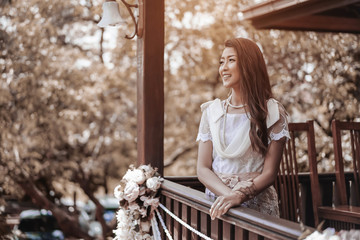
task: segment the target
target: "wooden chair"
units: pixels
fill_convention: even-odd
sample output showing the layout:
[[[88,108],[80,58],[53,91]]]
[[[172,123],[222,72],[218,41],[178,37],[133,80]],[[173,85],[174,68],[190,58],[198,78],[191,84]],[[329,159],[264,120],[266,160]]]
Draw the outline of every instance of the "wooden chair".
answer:
[[[289,123],[289,131],[291,139],[287,143],[284,149],[283,156],[280,165],[278,176],[274,186],[277,190],[279,199],[280,217],[292,221],[305,223],[305,217],[304,206],[301,205],[305,203],[304,198],[306,197],[300,193],[301,191],[299,183],[298,168],[298,159],[304,157],[307,159],[309,166],[312,203],[313,207],[313,213],[307,213],[312,218],[312,222],[316,227],[318,224],[318,216],[317,211],[321,201],[320,196],[318,178],[316,157],[315,140],[313,121],[310,121],[302,123]],[[307,142],[307,146],[305,151],[300,151],[299,147],[299,143],[304,143]]]
[[[333,206],[323,206],[319,207],[319,218],[327,220],[329,226],[333,227],[337,230],[344,229],[360,228],[360,196],[359,192],[360,180],[360,122],[343,122],[336,120],[332,120],[332,129],[335,160],[335,173],[336,177],[335,190],[335,201],[333,202]],[[347,137],[348,139],[348,151],[346,155],[347,161],[352,163],[352,177],[350,181],[346,181],[344,166],[344,158],[345,144],[343,140]]]

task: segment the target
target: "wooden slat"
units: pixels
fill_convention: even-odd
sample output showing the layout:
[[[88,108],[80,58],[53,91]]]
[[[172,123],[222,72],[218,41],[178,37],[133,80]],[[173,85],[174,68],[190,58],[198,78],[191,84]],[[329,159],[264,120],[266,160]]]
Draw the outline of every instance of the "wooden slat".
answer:
[[[242,228],[236,226],[235,229],[235,239],[238,240],[247,240],[249,235],[249,232],[246,230]]]
[[[201,230],[200,227],[200,212],[197,210],[193,208],[191,208],[191,222],[190,226],[199,231]],[[191,233],[191,238],[189,239],[200,240],[200,236],[194,233]]]
[[[341,136],[340,129],[337,125],[337,121],[333,121],[332,124],[333,141],[334,145],[335,164],[336,178],[336,183],[337,185],[336,190],[337,190],[339,194],[338,196],[340,201],[340,205],[346,205],[348,204],[347,199],[347,195],[346,190],[345,181],[343,181],[344,177],[344,168],[342,158]]]
[[[166,217],[165,216],[166,221],[166,225],[168,229],[168,230],[173,237],[174,233],[174,219],[167,215],[165,215]],[[170,210],[172,212],[174,212],[174,208],[173,201],[172,199],[167,197],[166,199],[166,203],[165,204],[166,208]]]
[[[178,221],[174,221],[174,232],[173,237],[174,235],[174,240],[182,240],[182,226]],[[174,208],[173,212],[177,217],[181,218],[181,210],[182,204],[178,201],[175,200],[174,203]]]
[[[207,214],[203,212],[201,212],[200,215],[200,230],[202,233],[207,235],[208,237],[211,233],[211,229],[210,220],[208,214]]]
[[[220,219],[216,219],[211,221],[211,238],[215,240],[218,239],[223,239],[223,221],[219,220]]]
[[[234,230],[235,230],[234,226],[227,222],[223,221],[223,240],[229,240],[234,239]]]
[[[190,216],[191,208],[188,206],[184,204],[182,204],[182,215],[181,219],[188,224],[190,224],[191,220],[190,221],[191,215]],[[184,226],[182,226],[182,235],[183,239],[190,239],[191,235],[191,232]]]
[[[251,232],[249,232],[249,236],[248,239],[251,240],[262,240],[265,239],[261,236],[255,233]]]

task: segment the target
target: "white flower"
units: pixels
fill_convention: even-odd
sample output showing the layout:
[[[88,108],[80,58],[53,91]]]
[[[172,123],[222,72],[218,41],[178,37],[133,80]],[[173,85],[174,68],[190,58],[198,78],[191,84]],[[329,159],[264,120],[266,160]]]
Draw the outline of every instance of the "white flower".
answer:
[[[142,240],[153,240],[153,238],[150,234],[146,234],[142,236]]]
[[[124,190],[124,199],[125,199],[129,202],[131,202],[135,200],[139,195],[139,186],[134,182],[131,181],[127,183]]]
[[[146,181],[146,185],[149,189],[153,191],[157,191],[157,189],[159,189],[161,185],[161,178],[157,177],[153,177],[151,178],[150,178]]]
[[[142,165],[137,168],[143,170],[145,175],[146,179],[153,177],[154,173],[155,175],[156,170],[149,165]]]
[[[129,229],[123,228],[118,228],[114,230],[113,229],[113,233],[114,233],[116,237],[115,236],[114,240],[121,240],[130,239],[130,233]]]
[[[115,187],[114,191],[114,195],[119,201],[123,200],[124,196],[124,187],[121,185],[119,185]]]
[[[310,235],[305,238],[305,240],[340,240],[341,238],[339,236],[335,235],[335,229],[331,228],[327,228],[321,233],[317,231],[314,232]]]
[[[117,229],[113,231],[116,236],[115,238],[116,240],[131,239],[129,233],[130,235],[130,230],[129,219],[126,210],[120,208],[117,212],[116,216],[118,224],[117,225]]]
[[[137,168],[144,171],[144,172],[148,172],[153,171],[153,168],[149,165],[142,165]]]
[[[120,208],[117,212],[116,216],[117,220],[118,223],[121,224],[125,223],[126,225],[128,222],[128,217],[126,211],[124,209]]]
[[[124,176],[123,179],[127,180],[128,182],[133,181],[140,185],[140,184],[144,183],[146,179],[145,175],[143,171],[139,169],[136,169],[132,170],[128,170]]]
[[[141,198],[140,196],[140,201],[141,199],[144,203],[144,206],[147,207],[147,206],[151,206],[155,208],[157,208],[159,204],[159,199],[157,198],[155,198],[143,196]]]
[[[140,224],[141,231],[146,232],[146,233],[150,232],[150,229],[151,225],[149,221],[141,221]]]

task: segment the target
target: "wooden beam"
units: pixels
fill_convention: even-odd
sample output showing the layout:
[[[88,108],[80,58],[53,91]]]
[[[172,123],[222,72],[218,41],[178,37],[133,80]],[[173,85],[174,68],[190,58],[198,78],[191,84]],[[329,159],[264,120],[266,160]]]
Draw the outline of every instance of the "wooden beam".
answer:
[[[300,18],[279,22],[272,25],[268,25],[265,29],[277,29],[292,30],[313,31],[323,32],[321,31],[329,32],[341,32],[356,33],[360,33],[360,18],[357,19],[351,18],[333,17],[317,15],[301,17]],[[257,29],[258,27],[255,22],[254,21],[254,25]]]
[[[360,0],[302,0],[298,1],[280,0],[276,1],[272,0],[249,8],[242,11],[245,20],[252,20],[253,24],[258,28],[267,28],[272,25],[278,24],[280,22],[316,14],[322,12],[360,2]]]
[[[164,0],[155,0],[147,1],[143,1],[144,7],[143,37],[137,40],[137,65],[138,69],[137,82],[137,152],[138,156],[137,161],[137,165],[146,164],[150,164],[154,167],[158,167],[158,172],[163,176],[163,148],[164,126],[164,10]]]

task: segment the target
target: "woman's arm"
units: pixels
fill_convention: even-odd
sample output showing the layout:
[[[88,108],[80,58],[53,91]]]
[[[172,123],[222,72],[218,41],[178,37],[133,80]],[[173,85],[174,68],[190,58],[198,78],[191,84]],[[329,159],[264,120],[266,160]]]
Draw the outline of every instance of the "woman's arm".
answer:
[[[273,184],[275,180],[278,173],[278,171],[284,147],[286,142],[286,138],[284,137],[279,140],[275,141],[271,141],[270,146],[269,144],[268,150],[265,157],[263,170],[262,173],[253,180],[255,187],[257,191],[257,194],[261,192]]]
[[[281,159],[284,146],[286,142],[286,138],[284,137],[279,140],[275,141],[271,141],[267,153],[265,157],[263,170],[261,174],[253,179],[253,183],[256,190],[256,194],[258,194],[274,183],[275,179],[277,175],[279,166]],[[214,219],[224,214],[232,207],[240,204],[245,201],[249,200],[247,196],[238,191],[231,191],[230,194],[223,194],[215,200],[210,210],[210,215],[212,219]]]
[[[231,189],[225,185],[217,175],[213,172],[212,167],[212,149],[213,151],[212,143],[211,141],[207,141],[205,142],[199,141],[198,155],[197,170],[197,175],[200,182],[204,184],[206,188],[207,188],[212,192],[219,196],[224,195],[228,195],[231,193]]]
[[[210,141],[204,142],[200,141],[199,144],[198,157],[197,170],[197,174],[199,179],[205,186],[207,188],[214,193],[219,196],[216,200],[211,207],[210,211],[210,215],[213,220],[217,216],[219,216],[227,212],[230,207],[238,205],[245,199],[245,195],[241,195],[241,193],[233,191],[221,181],[221,179],[213,172],[212,167],[212,142]],[[222,208],[218,208],[222,206]]]

